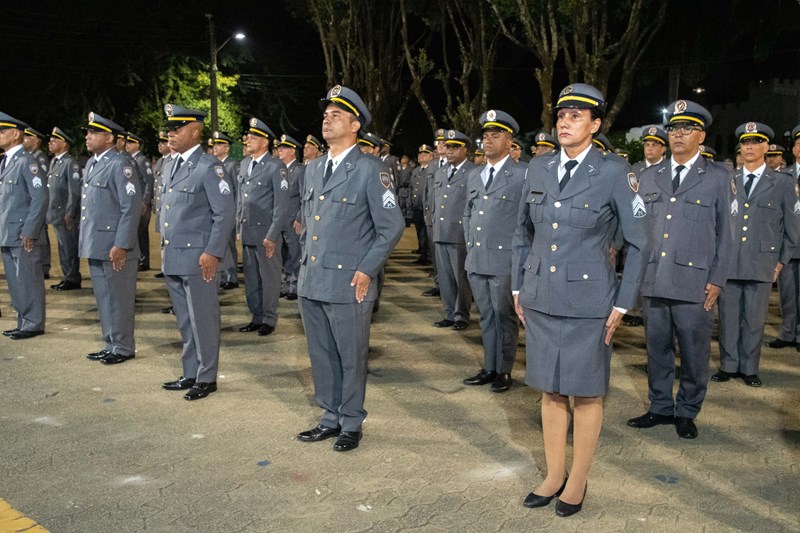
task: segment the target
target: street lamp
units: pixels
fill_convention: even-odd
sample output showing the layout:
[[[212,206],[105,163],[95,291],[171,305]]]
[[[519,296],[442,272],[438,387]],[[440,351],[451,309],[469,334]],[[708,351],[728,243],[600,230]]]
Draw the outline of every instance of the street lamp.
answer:
[[[239,32],[229,37],[218,48],[216,45],[213,20],[211,14],[206,14],[209,24],[210,51],[211,59],[210,86],[210,106],[212,131],[217,131],[219,127],[217,104],[217,73],[218,69],[217,64],[217,55],[221,49],[233,39],[240,40],[245,39],[245,34]]]

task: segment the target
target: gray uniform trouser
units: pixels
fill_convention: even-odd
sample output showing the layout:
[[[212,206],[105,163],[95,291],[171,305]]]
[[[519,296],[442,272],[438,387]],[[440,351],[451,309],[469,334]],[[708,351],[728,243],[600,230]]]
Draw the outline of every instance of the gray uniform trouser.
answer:
[[[135,347],[134,329],[135,323],[135,298],[137,277],[138,257],[133,257],[129,255],[121,271],[114,271],[111,261],[93,259],[89,259],[89,269],[98,310],[105,350],[120,355],[135,355]]]
[[[51,268],[51,244],[49,236],[49,232],[47,229],[47,225],[45,225],[44,229],[46,245],[43,247],[41,259],[41,263],[43,270],[44,274],[49,276]]]
[[[447,319],[457,321],[469,321],[470,315],[469,311],[472,299],[472,294],[465,269],[466,251],[466,246],[462,244],[441,243],[436,242],[436,258],[440,293]]]
[[[782,321],[778,338],[785,341],[794,342],[800,340],[800,260],[796,259],[792,259],[784,267],[779,275],[778,280]]]
[[[280,294],[282,257],[280,246],[276,242],[276,250],[271,259],[267,257],[263,246],[243,245],[244,275],[245,291],[248,308],[252,314],[252,323],[259,324],[265,324],[275,327],[277,322],[277,311]]]
[[[68,230],[64,224],[53,224],[52,226],[57,236],[57,244],[60,264],[63,274],[63,280],[72,283],[80,284],[82,280],[80,269],[80,261],[78,249],[79,236],[77,224],[72,231]]]
[[[719,324],[720,366],[721,370],[731,373],[739,372],[745,375],[755,375],[758,371],[771,287],[771,283],[752,281],[740,281],[728,280],[719,297]]]
[[[472,292],[480,314],[480,324],[482,341],[484,349],[484,368],[488,371],[492,371],[500,373],[510,373],[514,365],[519,333],[519,322],[515,312],[511,287],[511,276],[493,276],[478,274],[469,272],[468,277]]]
[[[324,411],[320,421],[321,425],[331,428],[341,427],[342,431],[360,431],[362,423],[367,414],[364,405],[367,374],[367,359],[373,302],[342,304],[324,302],[300,297],[300,310],[304,328],[306,333],[314,383],[316,402]]]
[[[283,240],[286,252],[283,258],[282,292],[288,293],[297,294],[297,283],[300,265],[301,249],[299,238],[292,227],[282,232]]]
[[[659,298],[644,297],[644,304],[647,317],[646,340],[648,359],[648,376],[650,411],[657,414],[695,418],[700,410],[706,393],[709,375],[709,367],[712,321],[712,312],[704,310],[703,303],[695,303]],[[681,365],[680,383],[677,395],[673,401],[673,388],[675,368],[675,358],[674,340],[676,335],[680,351]]]
[[[183,343],[181,356],[184,377],[194,379],[198,382],[207,383],[216,382],[218,366],[220,339],[220,309],[218,297],[219,275],[218,273],[211,282],[204,281],[201,274],[180,276],[176,275],[164,275]]]
[[[231,233],[228,245],[231,252],[233,263],[231,267],[221,272],[221,281],[224,282],[238,283],[238,253],[236,243],[236,229],[234,228]]]
[[[2,247],[2,259],[12,305],[17,313],[17,329],[24,331],[44,331],[45,323],[45,309],[44,278],[41,260],[45,246],[34,246],[31,252],[25,252],[22,246]]]
[[[427,242],[429,257],[432,262],[434,278],[434,284],[437,289],[439,287],[439,283],[436,253],[436,245],[433,239],[433,225],[427,225],[425,226],[427,238]]]

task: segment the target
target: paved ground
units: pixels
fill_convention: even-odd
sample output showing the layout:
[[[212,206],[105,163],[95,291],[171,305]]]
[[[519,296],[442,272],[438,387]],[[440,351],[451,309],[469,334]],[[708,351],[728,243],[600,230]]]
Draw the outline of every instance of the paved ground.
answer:
[[[479,369],[482,353],[476,321],[466,332],[440,331],[430,325],[442,317],[438,302],[418,295],[431,284],[426,271],[412,265],[413,231],[408,229],[388,267],[384,300],[373,327],[364,441],[356,452],[333,453],[330,441],[308,445],[293,440],[296,433],[313,425],[317,417],[307,353],[296,302],[281,301],[278,331],[267,339],[235,331],[249,320],[242,290],[222,293],[223,320],[220,391],[196,403],[160,389],[160,383],[179,376],[179,337],[173,318],[158,312],[169,301],[163,284],[150,272],[139,275],[136,360],[112,368],[85,360],[85,354],[100,347],[96,310],[90,288],[64,294],[49,290],[47,335],[26,341],[0,340],[0,497],[16,510],[53,532],[194,531],[653,531],[800,531],[800,354],[792,350],[764,350],[761,389],[748,388],[739,381],[712,385],[699,421],[700,437],[695,441],[680,440],[670,426],[638,431],[624,425],[627,418],[644,413],[647,393],[642,328],[622,328],[615,344],[611,392],[607,398],[605,422],[583,512],[567,520],[554,516],[553,507],[531,511],[520,506],[523,498],[541,479],[544,464],[537,393],[522,385],[524,349],[520,348],[513,390],[496,396],[484,388],[465,388],[460,380]],[[0,282],[0,329],[14,327],[5,284]],[[779,323],[774,294],[767,330],[773,336]]]

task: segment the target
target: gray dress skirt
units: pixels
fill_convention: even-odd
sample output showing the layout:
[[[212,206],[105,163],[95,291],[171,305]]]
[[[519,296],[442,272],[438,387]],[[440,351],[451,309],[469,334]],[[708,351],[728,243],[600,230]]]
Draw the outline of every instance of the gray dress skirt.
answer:
[[[526,336],[526,384],[541,391],[566,396],[591,397],[605,396],[608,392],[610,377],[610,364],[612,347],[604,343],[606,318],[582,318],[554,316],[524,307]]]

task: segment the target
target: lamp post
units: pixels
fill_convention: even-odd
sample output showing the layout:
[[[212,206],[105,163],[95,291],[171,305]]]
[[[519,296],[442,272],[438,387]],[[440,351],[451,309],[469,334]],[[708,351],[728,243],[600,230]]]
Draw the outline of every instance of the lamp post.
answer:
[[[209,24],[210,56],[211,60],[210,83],[210,107],[212,131],[218,131],[219,125],[217,103],[218,96],[217,81],[217,55],[222,48],[232,39],[242,40],[246,36],[242,33],[237,33],[229,37],[217,48],[216,43],[212,14],[205,14]]]

